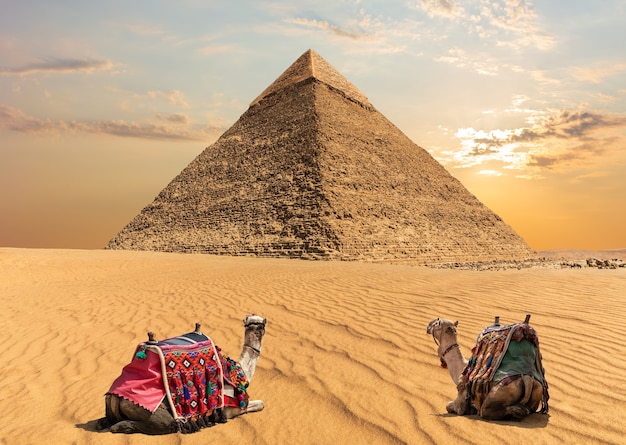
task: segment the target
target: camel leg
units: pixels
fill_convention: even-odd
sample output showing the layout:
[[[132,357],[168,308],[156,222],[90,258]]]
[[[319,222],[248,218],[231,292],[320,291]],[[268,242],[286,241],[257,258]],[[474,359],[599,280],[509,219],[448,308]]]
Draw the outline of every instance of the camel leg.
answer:
[[[251,412],[255,412],[262,411],[264,408],[264,404],[262,400],[251,400],[248,402],[248,406],[246,412],[250,413]]]
[[[256,412],[260,411],[264,409],[264,405],[263,401],[259,400],[249,400],[247,408],[244,410],[234,407],[225,407],[224,410],[227,419],[231,419],[242,415],[248,413]]]
[[[125,399],[118,397],[108,395],[106,401],[106,418],[106,422],[102,422],[102,426],[108,427],[111,432],[118,433],[126,433],[165,434],[175,432],[177,429],[174,419],[168,411],[162,407],[159,408],[153,413]]]
[[[172,433],[178,431],[172,417],[166,410],[159,408],[146,420],[123,420],[111,426],[110,431],[114,433],[141,433],[153,435],[156,435]]]
[[[105,402],[105,417],[98,420],[96,427],[97,430],[102,430],[109,429],[111,426],[120,421],[123,420],[119,412],[119,398],[111,395],[106,395]]]
[[[527,416],[529,412],[528,408],[517,403],[523,397],[523,387],[517,384],[511,384],[504,386],[497,384],[489,393],[481,406],[479,414],[483,419],[490,420],[500,420],[508,417],[516,419],[520,419]]]
[[[540,383],[530,376],[526,375],[508,384],[503,385],[499,383],[492,389],[483,403],[480,410],[480,416],[485,419],[490,420],[498,420],[506,418],[517,419],[521,419],[536,411],[541,401],[542,392],[542,388]]]
[[[499,402],[494,402],[492,403],[485,403],[481,409],[480,414],[481,417],[487,420],[500,420],[505,418],[516,419],[518,420],[526,417],[531,413],[527,406],[518,404],[507,406]]]
[[[465,415],[467,410],[467,386],[463,379],[460,379],[457,385],[457,391],[458,391],[456,399],[447,403],[446,408],[447,412],[451,414]]]
[[[526,404],[529,407],[530,413],[536,412],[539,408],[542,402],[543,396],[543,385],[537,380],[533,379],[533,385],[530,397]]]

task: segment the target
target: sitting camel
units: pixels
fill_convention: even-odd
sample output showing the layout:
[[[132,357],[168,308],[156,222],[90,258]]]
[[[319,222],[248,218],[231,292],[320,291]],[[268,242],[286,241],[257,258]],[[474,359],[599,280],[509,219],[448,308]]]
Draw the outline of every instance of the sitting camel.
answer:
[[[458,322],[436,318],[428,324],[427,331],[438,345],[438,354],[442,367],[448,368],[450,375],[458,390],[457,398],[446,405],[447,412],[462,415],[476,412],[483,418],[489,420],[497,420],[506,418],[521,419],[536,411],[542,403],[542,413],[548,413],[548,392],[535,331],[527,324],[530,316],[527,314],[525,322],[501,327],[497,316],[494,324],[482,331],[469,362],[462,355],[457,340],[457,330]],[[504,336],[507,341],[498,343],[498,334],[501,341]],[[483,335],[487,341],[480,344]]]
[[[200,325],[196,324],[195,331],[179,337],[160,342],[154,341],[154,334],[150,332],[148,342],[140,344],[131,364],[124,368],[122,374],[114,383],[106,396],[105,405],[106,416],[98,421],[97,429],[120,433],[166,434],[180,431],[184,433],[196,432],[201,428],[224,422],[239,415],[264,410],[264,403],[260,400],[248,400],[246,389],[255,372],[256,365],[261,352],[262,339],[265,333],[266,319],[257,315],[247,315],[243,322],[245,328],[244,343],[238,362],[223,357],[219,348],[206,336],[199,331]],[[191,397],[186,383],[192,385],[190,381],[183,382],[178,393],[167,391],[168,384],[163,376],[168,370],[167,378],[181,376],[166,368],[171,364],[158,359],[167,348],[194,348],[193,343],[205,348],[202,353],[209,351],[206,361],[214,359],[220,365],[207,368],[204,360],[200,362],[203,367],[195,368],[193,374],[185,373],[185,379],[195,379],[195,373],[200,377],[194,381],[202,387],[194,394],[198,397]],[[151,360],[157,364],[152,366],[152,376],[145,376],[141,367]],[[186,400],[186,415],[171,412]],[[220,382],[207,384],[208,376],[211,371],[213,375],[222,377]],[[216,409],[208,409],[207,399],[221,402]],[[154,409],[146,409],[146,400],[155,400]],[[157,396],[148,394],[146,388],[156,387]],[[197,406],[204,403],[204,411],[198,415]],[[199,357],[199,352],[195,350],[190,357]],[[133,402],[128,398],[140,401],[144,406]],[[129,382],[136,377],[139,381],[135,383]],[[192,408],[196,410],[194,415],[189,414]],[[171,369],[175,369],[172,359]],[[219,391],[223,384],[223,392]]]

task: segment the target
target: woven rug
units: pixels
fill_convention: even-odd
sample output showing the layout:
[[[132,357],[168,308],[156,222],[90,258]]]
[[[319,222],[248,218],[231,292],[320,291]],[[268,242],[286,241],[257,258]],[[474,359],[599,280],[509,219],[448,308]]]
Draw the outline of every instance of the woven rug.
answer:
[[[539,342],[535,330],[527,324],[523,323],[518,324],[491,326],[486,328],[480,333],[472,350],[472,355],[464,372],[465,377],[469,381],[479,380],[488,381],[494,380],[498,381],[507,376],[523,374],[532,375],[543,383],[543,371],[541,367],[541,358],[538,348]],[[498,372],[503,362],[508,366],[506,372]],[[508,352],[511,345],[512,351]]]
[[[163,403],[167,403],[175,419],[194,420],[200,417],[208,417],[217,409],[227,406],[237,406],[243,409],[247,404],[247,389],[248,383],[240,365],[233,360],[224,357],[212,340],[205,336],[198,338],[190,334],[154,343],[146,342],[138,345],[131,363],[124,367],[121,374],[113,383],[107,394],[115,394],[153,412]],[[232,396],[224,395],[224,383],[230,384],[235,390]]]
[[[169,395],[177,418],[190,418],[209,415],[216,409],[224,407],[223,390],[223,370],[221,360],[223,360],[210,339],[193,345],[167,345],[157,346],[162,353]]]
[[[480,406],[490,390],[491,382],[509,382],[523,375],[531,375],[543,385],[542,405],[541,412],[547,414],[549,396],[547,383],[543,366],[538,337],[534,329],[526,323],[518,323],[510,325],[493,325],[486,328],[480,333],[472,350],[472,356],[462,374],[468,387],[468,405],[471,398],[475,397],[476,403]]]

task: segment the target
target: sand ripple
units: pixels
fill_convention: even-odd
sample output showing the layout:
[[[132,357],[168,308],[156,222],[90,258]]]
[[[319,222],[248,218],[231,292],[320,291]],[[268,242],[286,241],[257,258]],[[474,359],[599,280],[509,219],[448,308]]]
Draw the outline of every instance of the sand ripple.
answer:
[[[472,272],[360,263],[338,263],[109,251],[0,249],[0,306],[3,316],[0,333],[5,341],[0,378],[0,403],[6,415],[0,426],[0,444],[63,443],[92,444],[252,443],[259,444],[350,444],[622,443],[626,430],[622,420],[626,399],[626,368],[619,360],[625,353],[622,324],[626,317],[626,270],[520,270]],[[131,357],[134,347],[151,329],[161,338],[179,334],[201,321],[204,329],[226,353],[238,357],[243,336],[242,317],[251,311],[269,318],[263,353],[250,389],[251,397],[265,400],[266,410],[190,436],[120,436],[94,431],[94,421],[103,415],[103,394]],[[551,395],[549,416],[536,414],[521,422],[486,422],[473,417],[450,416],[445,411],[445,403],[456,395],[448,373],[439,367],[435,345],[424,328],[436,316],[459,320],[459,341],[466,357],[479,331],[499,315],[505,324],[522,320],[527,312],[532,314],[531,324],[538,330]]]

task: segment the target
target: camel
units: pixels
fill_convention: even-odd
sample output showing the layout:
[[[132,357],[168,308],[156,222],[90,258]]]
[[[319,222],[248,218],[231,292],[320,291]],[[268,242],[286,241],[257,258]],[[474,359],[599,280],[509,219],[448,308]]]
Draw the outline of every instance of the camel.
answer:
[[[225,406],[214,411],[210,418],[204,418],[200,417],[198,421],[187,421],[173,416],[171,406],[164,399],[154,412],[115,394],[107,393],[105,400],[105,409],[106,415],[97,421],[97,429],[117,433],[141,433],[153,435],[167,434],[176,432],[189,433],[196,432],[201,428],[226,421],[246,413],[257,412],[264,409],[264,403],[260,400],[247,400],[247,393],[244,401],[243,395],[239,397],[239,406]],[[243,347],[238,362],[248,384],[252,380],[261,351],[262,339],[265,333],[266,319],[261,316],[250,314],[243,321],[245,330]],[[199,331],[200,324],[197,322],[195,331],[177,338],[191,337],[197,335],[202,340],[209,339]],[[235,395],[235,388],[224,381],[224,395]],[[158,344],[154,339],[154,334],[150,331],[148,344]]]
[[[513,363],[509,369],[518,369],[522,360],[525,367],[523,373],[499,378],[498,373],[491,371],[492,379],[471,379],[469,375],[477,361],[484,360],[490,366],[492,360],[485,357],[473,355],[469,362],[464,358],[457,341],[457,331],[458,321],[436,318],[427,325],[427,333],[432,335],[435,342],[438,346],[438,354],[442,368],[447,368],[458,392],[456,399],[447,403],[446,408],[448,413],[461,415],[477,413],[481,418],[488,420],[515,419],[520,420],[533,413],[542,405],[542,413],[548,413],[548,398],[547,385],[541,365],[540,351],[525,338],[517,342],[521,345],[514,348],[523,348],[525,357],[521,357],[522,354],[509,356],[511,349],[500,353],[507,356],[507,363]],[[528,314],[524,323],[510,325],[513,332],[518,326],[535,335],[528,323],[530,315]],[[490,332],[501,327],[497,316],[494,325],[487,328],[481,334]],[[478,342],[472,351],[475,352],[479,346]]]

